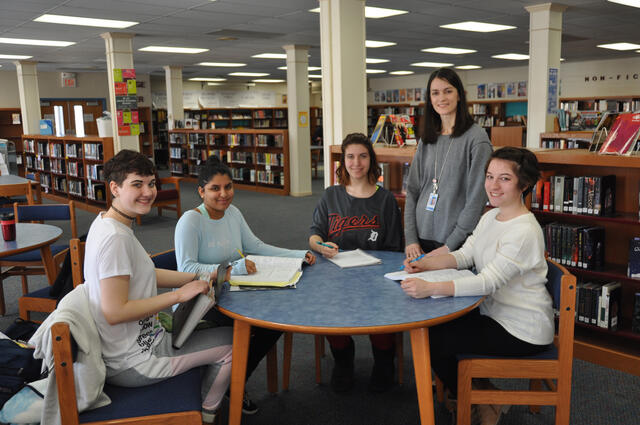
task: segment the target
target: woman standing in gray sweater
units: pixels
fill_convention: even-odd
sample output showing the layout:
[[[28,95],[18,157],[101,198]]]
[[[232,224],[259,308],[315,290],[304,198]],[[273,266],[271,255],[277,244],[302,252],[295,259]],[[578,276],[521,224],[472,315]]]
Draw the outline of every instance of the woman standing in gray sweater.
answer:
[[[484,168],[492,152],[492,146],[484,129],[475,124],[468,110],[464,88],[458,75],[452,69],[442,68],[431,74],[427,88],[427,96],[422,128],[422,137],[411,165],[409,173],[404,217],[405,251],[407,258],[412,259],[424,254],[428,256],[447,253],[459,248],[477,224],[487,200],[483,186],[484,178]]]

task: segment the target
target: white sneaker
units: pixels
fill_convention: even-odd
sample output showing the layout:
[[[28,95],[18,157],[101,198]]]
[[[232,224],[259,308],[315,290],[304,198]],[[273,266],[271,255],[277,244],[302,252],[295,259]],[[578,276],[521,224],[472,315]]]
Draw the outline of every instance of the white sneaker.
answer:
[[[210,424],[214,423],[216,416],[217,412],[213,410],[204,409],[203,408],[201,412],[202,416],[202,420],[204,423],[208,423]]]

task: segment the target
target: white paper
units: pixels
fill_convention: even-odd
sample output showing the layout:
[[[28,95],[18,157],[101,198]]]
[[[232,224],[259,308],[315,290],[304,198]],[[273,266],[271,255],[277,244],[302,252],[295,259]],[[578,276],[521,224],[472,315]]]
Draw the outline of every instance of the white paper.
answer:
[[[452,269],[442,269],[440,270],[426,271],[415,273],[409,273],[403,270],[395,272],[386,273],[384,277],[391,280],[400,281],[406,278],[411,277],[422,279],[428,282],[438,282],[451,281],[462,277],[475,276],[474,273],[467,269],[460,270]],[[431,298],[440,298],[445,297],[445,295],[432,295]]]
[[[274,257],[249,255],[245,258],[255,263],[257,271],[253,274],[232,276],[230,282],[233,285],[260,285],[267,286],[270,284],[283,284],[278,286],[286,286],[285,283],[289,284],[301,270],[303,258]]]
[[[349,251],[341,251],[333,257],[327,259],[342,268],[346,268],[353,267],[373,265],[382,263],[381,260],[359,249]]]

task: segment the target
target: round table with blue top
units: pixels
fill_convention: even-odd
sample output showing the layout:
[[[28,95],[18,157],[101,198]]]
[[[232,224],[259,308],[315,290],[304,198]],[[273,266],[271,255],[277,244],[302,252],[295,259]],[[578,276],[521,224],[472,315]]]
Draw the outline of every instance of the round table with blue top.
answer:
[[[405,257],[402,252],[368,251],[383,262],[378,265],[343,269],[319,256],[314,266],[304,266],[302,276],[295,289],[233,292],[223,292],[218,302],[218,307],[221,312],[234,319],[232,376],[229,424],[240,424],[250,332],[251,325],[283,331],[319,335],[341,335],[410,332],[421,424],[434,424],[434,418],[428,331],[428,327],[452,320],[467,313],[480,304],[482,297],[455,297],[415,299],[404,294],[398,282],[384,278],[384,274],[399,270]]]

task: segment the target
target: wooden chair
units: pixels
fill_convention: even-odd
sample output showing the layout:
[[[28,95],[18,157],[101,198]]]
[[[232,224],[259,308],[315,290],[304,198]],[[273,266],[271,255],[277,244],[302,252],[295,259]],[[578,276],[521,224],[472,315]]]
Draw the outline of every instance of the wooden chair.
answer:
[[[83,270],[85,247],[86,242],[81,242],[78,238],[74,238],[70,240],[70,250],[71,260],[72,276],[73,284],[74,288],[80,284],[84,282]]]
[[[27,275],[41,275],[45,273],[41,257],[40,250],[36,249],[20,254],[5,257],[0,259],[0,267],[7,267],[0,275],[0,313],[4,314],[5,310],[2,286],[3,280],[11,276],[20,276],[22,281],[22,288],[23,296],[18,300],[19,305],[20,317],[25,320],[30,320],[30,311],[49,312],[54,311],[56,304],[56,298],[49,295],[50,286],[29,293]],[[17,221],[24,222],[58,220],[70,220],[72,238],[77,238],[77,233],[74,202],[71,201],[67,204],[20,205],[14,202],[14,213]],[[58,270],[68,251],[69,246],[65,244],[55,244],[50,247],[56,267]]]
[[[34,182],[27,182],[23,183],[18,183],[14,184],[0,185],[0,207],[12,207],[15,202],[23,204],[32,205],[35,203],[41,203],[41,197],[38,184]],[[25,197],[21,199],[11,199],[16,197]]]
[[[576,279],[565,268],[551,260],[547,260],[548,267],[547,280],[547,287],[553,299],[554,308],[559,311],[556,345],[551,345],[547,351],[534,356],[520,358],[504,357],[481,358],[464,355],[459,357],[458,370],[458,390],[457,425],[470,425],[471,404],[526,405],[554,405],[556,409],[555,425],[568,425],[570,418],[570,406],[575,314]],[[473,378],[530,379],[530,390],[487,390],[473,389],[471,383]],[[544,380],[551,391],[541,391],[540,380]]]
[[[156,177],[156,182],[158,189],[156,198],[152,206],[158,208],[158,214],[162,216],[162,210],[165,209],[176,211],[177,218],[180,218],[181,214],[180,183],[181,177],[175,177],[166,177],[162,178]],[[137,215],[136,220],[138,225],[141,225],[141,217]],[[172,185],[174,188],[167,189],[163,189],[167,185]]]

